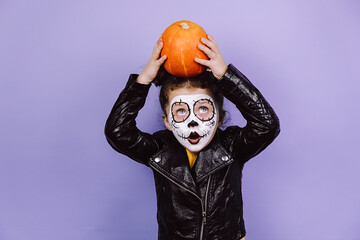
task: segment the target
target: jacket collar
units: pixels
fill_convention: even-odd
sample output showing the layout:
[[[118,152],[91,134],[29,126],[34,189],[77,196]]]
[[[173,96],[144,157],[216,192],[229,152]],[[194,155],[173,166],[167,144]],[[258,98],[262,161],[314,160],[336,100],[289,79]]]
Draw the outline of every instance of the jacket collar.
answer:
[[[234,161],[231,156],[221,145],[219,139],[217,132],[211,143],[204,149],[200,152],[194,165],[192,170],[190,169],[185,149],[177,141],[170,131],[169,133],[173,136],[166,136],[167,146],[162,150],[151,157],[149,163],[152,168],[164,176],[169,180],[195,193],[197,192],[197,184],[205,179],[210,175],[215,172],[230,164]]]

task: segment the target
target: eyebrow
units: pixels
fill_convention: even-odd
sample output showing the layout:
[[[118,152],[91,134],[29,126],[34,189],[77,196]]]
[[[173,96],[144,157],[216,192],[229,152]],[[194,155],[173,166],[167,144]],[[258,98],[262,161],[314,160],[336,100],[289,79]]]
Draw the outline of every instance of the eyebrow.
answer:
[[[211,103],[213,103],[213,101],[209,98],[203,98],[196,100],[191,100],[194,102],[203,101],[207,101]],[[181,99],[177,100],[179,101],[174,101],[173,104],[178,103],[187,103]]]
[[[201,101],[207,101],[211,103],[212,103],[214,102],[210,100],[212,99],[206,98],[202,98],[198,100],[196,100],[196,102]]]

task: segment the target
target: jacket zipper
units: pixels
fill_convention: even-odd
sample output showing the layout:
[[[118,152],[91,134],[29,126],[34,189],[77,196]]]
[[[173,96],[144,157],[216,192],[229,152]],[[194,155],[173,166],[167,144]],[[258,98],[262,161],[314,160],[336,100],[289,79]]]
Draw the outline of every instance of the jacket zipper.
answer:
[[[207,206],[208,204],[208,195],[211,178],[211,176],[210,174],[208,181],[206,190],[205,195],[205,202],[204,206],[205,205],[203,210],[204,210],[202,214],[202,222],[200,234],[200,240],[204,239],[203,238],[204,226],[206,223]]]
[[[153,166],[156,171],[173,183],[183,189],[187,191],[193,195],[198,199],[200,200],[202,211],[202,221],[200,235],[200,239],[198,240],[203,240],[203,236],[204,226],[206,223],[206,209],[208,194],[209,188],[211,176],[210,174],[209,179],[207,185],[205,196],[205,205],[206,203],[205,207],[204,204],[202,200],[197,194],[182,186],[167,176],[157,169],[155,168],[157,167]],[[151,162],[150,165],[152,165]]]

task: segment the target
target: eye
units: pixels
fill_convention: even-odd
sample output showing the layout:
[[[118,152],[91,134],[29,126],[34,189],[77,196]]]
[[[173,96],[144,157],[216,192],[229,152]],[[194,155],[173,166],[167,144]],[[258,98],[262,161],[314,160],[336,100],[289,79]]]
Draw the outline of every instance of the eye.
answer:
[[[199,113],[207,113],[209,110],[207,107],[203,106],[202,105],[199,109]]]
[[[184,115],[186,114],[186,113],[185,109],[179,109],[176,111],[177,115],[181,115],[179,116]]]

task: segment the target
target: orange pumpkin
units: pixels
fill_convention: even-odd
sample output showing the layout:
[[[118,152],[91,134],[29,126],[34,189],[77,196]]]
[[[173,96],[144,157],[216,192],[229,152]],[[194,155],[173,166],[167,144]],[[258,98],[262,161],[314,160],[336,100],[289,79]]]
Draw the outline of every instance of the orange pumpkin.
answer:
[[[197,24],[189,21],[183,20],[184,21],[179,21],[172,24],[167,28],[165,30],[162,35],[164,45],[160,56],[167,55],[167,59],[164,64],[166,71],[175,76],[184,77],[191,77],[197,75],[201,73],[205,70],[205,67],[195,62],[194,58],[209,59],[202,51],[198,49],[198,45],[202,37],[207,38],[207,35],[203,28]]]

